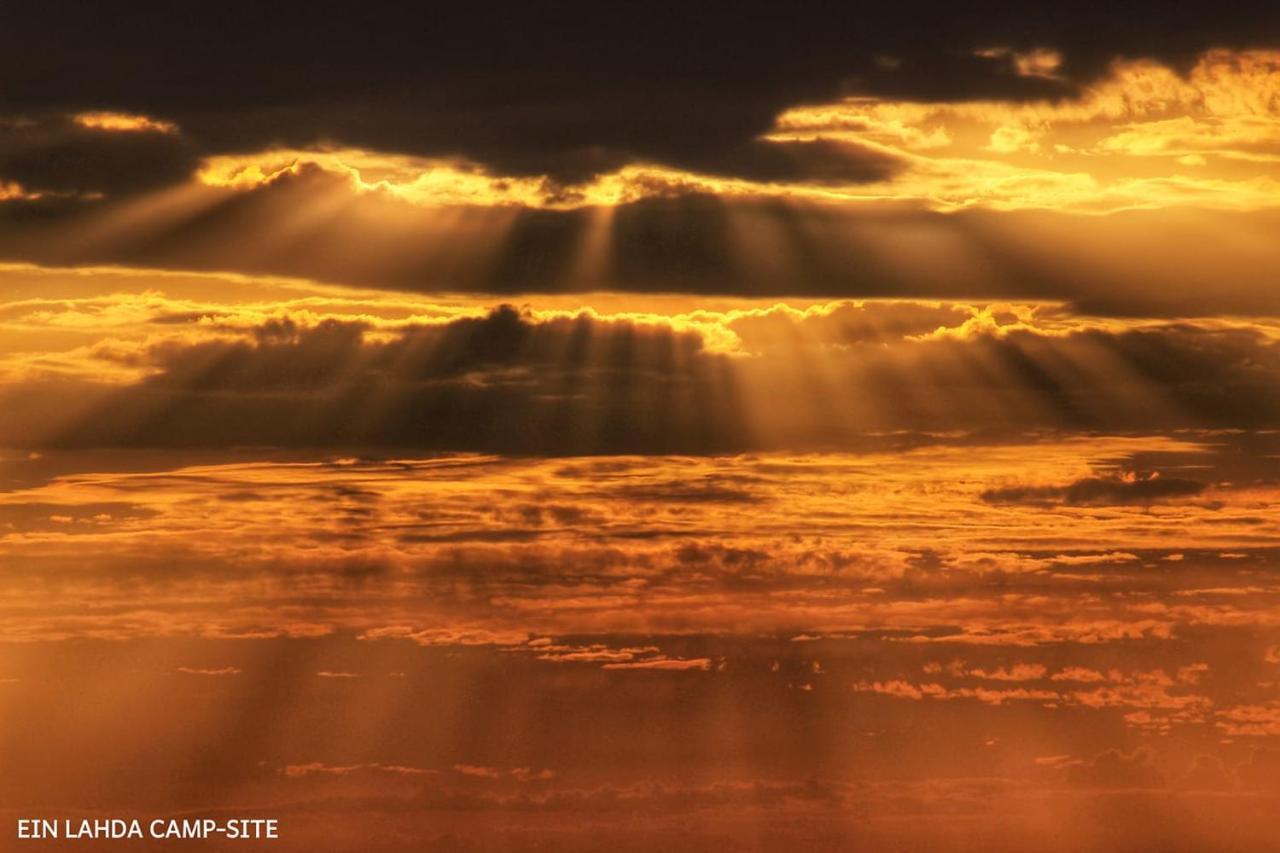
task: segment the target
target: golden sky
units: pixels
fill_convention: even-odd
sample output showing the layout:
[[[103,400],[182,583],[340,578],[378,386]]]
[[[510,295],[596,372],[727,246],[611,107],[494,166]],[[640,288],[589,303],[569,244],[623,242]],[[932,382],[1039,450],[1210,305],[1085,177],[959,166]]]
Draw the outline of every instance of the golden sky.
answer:
[[[527,23],[528,38],[435,53],[355,46],[325,62],[258,29],[234,34],[241,58],[142,45],[89,14],[70,28],[84,72],[68,77],[19,43],[0,57],[0,73],[31,91],[0,104],[0,823],[29,817],[227,815],[278,817],[283,851],[869,850],[1262,851],[1274,843],[1280,786],[1280,263],[1280,51],[1264,37],[1273,18],[1205,30],[1149,10],[1143,36],[1107,16],[950,19],[927,39],[897,13],[829,34],[743,19],[738,35],[686,62],[682,29],[662,65],[649,23],[612,48],[566,21]],[[176,45],[233,38],[212,21],[204,37],[161,15]],[[336,51],[332,21],[296,24]],[[544,50],[546,32],[576,45],[563,55]]]

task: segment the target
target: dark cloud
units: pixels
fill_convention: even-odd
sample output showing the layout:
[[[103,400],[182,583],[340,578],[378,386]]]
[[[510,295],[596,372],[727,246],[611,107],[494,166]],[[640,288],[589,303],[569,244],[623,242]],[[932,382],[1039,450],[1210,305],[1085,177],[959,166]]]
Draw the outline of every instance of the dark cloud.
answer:
[[[117,195],[134,193],[175,184],[185,180],[195,168],[198,158],[192,146],[181,135],[153,130],[118,132],[83,126],[67,116],[58,115],[0,122],[0,180],[17,182],[29,192],[79,195],[96,194]]]
[[[1180,64],[1205,47],[1262,44],[1280,34],[1280,15],[1267,3],[1234,8],[1231,16],[1204,4],[1169,5],[1144,1],[1122,7],[1035,7],[1006,3],[945,9],[913,3],[855,10],[819,4],[782,17],[768,4],[666,4],[618,9],[580,1],[539,8],[508,4],[406,10],[403,6],[375,2],[333,17],[302,3],[257,4],[135,5],[124,11],[77,3],[15,4],[0,17],[0,72],[9,83],[0,105],[9,110],[112,108],[144,112],[178,120],[206,150],[231,150],[326,140],[418,154],[463,154],[508,171],[590,170],[600,151],[669,162],[731,160],[784,106],[858,91],[914,98],[1055,96],[1070,89],[1057,82],[1014,75],[1007,63],[973,55],[976,48],[1058,47],[1072,79],[1088,80],[1117,55],[1152,56]]]
[[[506,305],[483,317],[413,328],[387,342],[366,341],[361,324],[330,321],[302,329],[289,322],[271,322],[255,329],[251,340],[159,346],[148,352],[123,356],[126,362],[154,365],[158,373],[119,393],[110,393],[53,441],[77,446],[394,445],[413,447],[495,449],[532,452],[599,452],[611,449],[730,449],[744,444],[743,424],[735,413],[734,380],[723,357],[706,352],[699,336],[666,327],[594,320],[586,315],[539,321]]]
[[[996,374],[1015,386],[1026,387],[1050,420],[1063,426],[1136,428],[1153,416],[1171,423],[1228,426],[1272,421],[1280,411],[1280,396],[1270,390],[1280,364],[1280,350],[1254,329],[1221,330],[1171,324],[1151,329],[1111,332],[1089,329],[1060,338],[1019,330],[1004,337],[980,336],[970,342],[940,341],[923,350],[941,373],[960,381],[965,371],[944,366],[948,353],[963,363],[972,358],[989,359]],[[1155,483],[1141,487],[1159,495],[1166,486]],[[1080,497],[1107,492],[1087,485]],[[1129,394],[1147,397],[1144,404]]]
[[[736,350],[711,349],[699,329],[673,321],[553,314],[502,306],[480,316],[386,330],[358,321],[330,319],[302,324],[285,316],[245,330],[224,319],[198,325],[199,336],[178,335],[153,343],[103,345],[89,350],[104,367],[145,371],[122,385],[69,376],[12,381],[3,393],[13,412],[0,435],[10,446],[141,447],[188,446],[383,447],[547,453],[618,452],[731,452],[751,449],[865,447],[869,436],[905,431],[897,442],[909,446],[912,434],[964,433],[974,443],[1038,430],[1133,431],[1220,428],[1272,428],[1280,421],[1280,352],[1260,330],[1176,323],[1107,331],[1064,316],[1044,321],[1084,327],[1063,333],[1015,323],[1009,331],[964,331],[968,309],[947,318],[961,325],[921,334],[944,310],[885,304],[866,309],[850,304],[808,314],[768,312],[721,328],[739,336]],[[1215,481],[1245,484],[1276,476],[1273,464],[1247,469],[1257,454],[1242,447],[1240,459],[1217,472],[1217,479],[1179,468],[1185,460],[1149,456],[1127,474],[1102,473],[1070,483],[1009,484],[982,493],[988,503],[1092,505],[1142,504],[1195,497]],[[730,480],[611,486],[619,498],[677,503],[752,501],[751,481]]]
[[[691,168],[711,174],[718,174],[763,182],[805,182],[815,184],[845,184],[889,179],[898,170],[900,163],[892,156],[854,144],[817,139],[805,141],[753,141],[710,158],[692,158],[671,161],[671,165]]]
[[[1207,487],[1205,483],[1176,477],[1142,476],[1123,478],[1118,476],[1085,478],[1062,486],[1014,486],[984,491],[981,496],[984,501],[995,504],[1016,503],[1042,505],[1063,504],[1077,506],[1103,505],[1145,504],[1198,495]]]

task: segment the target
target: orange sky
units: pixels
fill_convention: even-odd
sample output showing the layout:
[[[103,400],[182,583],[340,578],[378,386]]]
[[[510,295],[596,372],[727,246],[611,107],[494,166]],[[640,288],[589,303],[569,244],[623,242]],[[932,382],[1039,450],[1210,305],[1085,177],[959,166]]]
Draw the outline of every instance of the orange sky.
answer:
[[[955,36],[957,45],[918,54],[887,41],[835,85],[816,86],[802,62],[776,87],[728,74],[703,91],[681,77],[597,92],[563,74],[498,97],[465,65],[418,103],[393,71],[311,101],[279,81],[217,101],[129,78],[131,97],[46,95],[0,108],[0,823],[27,817],[225,815],[278,817],[282,850],[1164,850],[1269,850],[1280,800],[1280,299],[1280,51],[1249,41],[1144,51]],[[653,104],[683,105],[666,138],[626,118]]]

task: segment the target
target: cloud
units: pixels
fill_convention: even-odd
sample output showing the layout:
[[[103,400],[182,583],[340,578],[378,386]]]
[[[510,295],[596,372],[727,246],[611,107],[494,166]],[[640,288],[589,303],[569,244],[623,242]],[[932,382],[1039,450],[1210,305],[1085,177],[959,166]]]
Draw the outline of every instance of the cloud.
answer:
[[[1195,54],[1123,61],[1094,49],[1026,45],[1020,37],[997,62],[954,44],[886,71],[867,53],[859,83],[841,88],[839,78],[783,92],[769,87],[724,103],[703,88],[663,86],[630,105],[572,98],[515,108],[511,99],[485,108],[445,95],[406,111],[389,108],[407,89],[346,104],[334,100],[234,103],[196,109],[160,100],[86,110],[83,103],[14,104],[0,128],[0,255],[52,264],[115,263],[166,269],[234,270],[421,291],[509,293],[617,290],[651,293],[1019,298],[1075,301],[1101,313],[1272,313],[1269,272],[1280,262],[1274,242],[1280,198],[1272,167],[1280,152],[1280,125],[1271,96],[1280,77],[1276,50],[1221,47]],[[918,63],[947,63],[955,91],[933,92]],[[544,134],[498,133],[503,120],[549,124]],[[466,90],[476,82],[465,74],[454,82]],[[915,92],[894,91],[909,76]],[[654,115],[676,125],[659,131]],[[455,123],[427,119],[434,110]]]
[[[898,679],[883,682],[877,681],[872,682],[860,681],[854,684],[853,689],[857,692],[869,692],[893,697],[920,700],[928,699],[937,700],[973,699],[988,705],[1002,705],[1009,702],[1025,701],[1042,703],[1059,701],[1062,697],[1054,691],[1029,688],[948,687],[935,682],[913,683]]]
[[[299,778],[311,776],[347,776],[369,774],[386,774],[405,777],[428,776],[438,772],[421,768],[398,765],[390,765],[375,763],[352,765],[329,765],[318,761],[306,764],[293,764],[282,767],[279,772],[287,778]]]
[[[370,629],[359,635],[362,640],[406,639],[423,646],[444,645],[472,645],[483,646],[488,645],[511,646],[524,644],[529,638],[528,632],[514,631],[503,632],[482,628],[455,627],[431,629],[417,629],[406,626],[390,626]]]
[[[980,494],[983,501],[995,504],[1021,503],[1034,505],[1101,506],[1127,504],[1146,504],[1182,498],[1194,497],[1204,491],[1207,485],[1199,481],[1170,477],[1161,477],[1157,471],[1147,475],[1137,474],[1084,478],[1063,486],[1014,486],[988,490]]]
[[[1058,73],[1064,59],[1058,51],[1047,48],[1036,48],[1023,52],[1019,52],[1007,47],[983,48],[975,51],[975,55],[987,59],[1007,61],[1012,71],[1019,76],[1056,80],[1061,79]]]
[[[1152,763],[1153,753],[1146,749],[1139,749],[1127,754],[1118,750],[1108,750],[1097,755],[1089,764],[1073,766],[1067,771],[1069,784],[1087,788],[1118,789],[1145,789],[1158,788],[1164,786],[1164,777]]]
[[[652,659],[638,661],[612,662],[603,664],[601,668],[605,670],[658,670],[675,671],[694,670],[709,671],[712,667],[711,659],[705,658],[684,659],[659,657]]]
[[[511,779],[521,783],[528,782],[545,782],[555,778],[555,772],[546,768],[536,771],[528,767],[518,767],[505,770],[498,768],[480,765],[462,764],[454,764],[453,769],[462,776],[492,781]]]
[[[1046,669],[1043,665],[1019,663],[1006,668],[1000,667],[991,670],[977,669],[971,670],[969,674],[978,678],[1000,681],[1030,681],[1042,679],[1046,674]]]
[[[397,146],[351,144],[359,132],[320,134],[301,144],[255,150],[241,142],[204,158],[195,180],[201,185],[245,191],[310,176],[354,194],[386,195],[427,207],[459,205],[576,208],[700,193],[852,203],[903,202],[926,209],[1049,209],[1094,212],[1190,206],[1249,211],[1276,205],[1277,186],[1264,167],[1241,172],[1243,163],[1261,166],[1280,158],[1280,121],[1269,98],[1249,93],[1274,90],[1280,77],[1280,52],[1215,50],[1205,52],[1186,76],[1158,60],[1115,61],[1106,77],[1076,89],[1061,73],[1064,55],[1052,48],[976,50],[976,59],[1007,61],[1015,79],[1052,87],[1055,100],[985,99],[900,100],[863,94],[824,104],[779,105],[772,128],[753,115],[758,131],[685,145],[673,137],[643,153],[645,131],[634,125],[626,129],[632,140],[583,139],[577,146],[501,156],[490,145],[467,146],[468,126],[436,127],[433,151],[414,154]],[[88,150],[96,153],[126,137],[179,138],[176,124],[140,115],[105,110],[73,114],[64,123],[100,136]],[[55,167],[62,158],[52,143],[35,141],[33,157]],[[1114,160],[1145,159],[1135,175]],[[37,121],[18,115],[9,125],[30,129]],[[309,124],[306,115],[293,116],[302,128]],[[199,139],[201,122],[190,123]]]
[[[1280,734],[1280,702],[1272,700],[1255,704],[1240,704],[1221,709],[1216,712],[1216,726],[1227,735],[1247,737],[1265,737]]]
[[[885,8],[854,18],[814,11],[793,22],[693,7],[673,9],[651,21],[632,15],[624,24],[631,37],[624,46],[617,38],[618,22],[595,5],[575,1],[550,16],[514,11],[498,29],[486,11],[462,6],[432,15],[409,13],[398,32],[386,31],[378,45],[352,45],[349,27],[289,4],[248,24],[233,10],[217,28],[170,13],[142,18],[86,14],[73,20],[39,8],[14,12],[0,68],[21,94],[8,102],[27,112],[94,107],[121,115],[164,116],[212,150],[245,152],[279,140],[293,146],[324,141],[422,156],[459,153],[510,174],[580,171],[619,159],[666,162],[734,160],[734,152],[766,131],[779,110],[854,93],[910,101],[1057,98],[1074,94],[1103,76],[1116,56],[1144,56],[1174,66],[1208,47],[1268,43],[1280,26],[1269,9],[1257,8],[1248,15],[1208,15],[1195,6],[1171,15],[1165,6],[1146,0],[1120,9],[1075,10],[1029,18],[1007,10],[977,17],[966,10],[930,9],[930,27],[921,29],[918,10]],[[54,62],[54,35],[74,43],[89,74],[76,73]],[[379,28],[390,10],[376,5],[364,12],[356,29]],[[424,50],[418,33],[448,31],[453,41]],[[994,44],[1005,48],[1001,62],[974,54]],[[211,50],[197,57],[178,47],[202,40]],[[295,44],[272,37],[287,26],[299,35]]]
[[[1228,791],[1234,788],[1234,782],[1220,758],[1215,755],[1196,755],[1191,766],[1187,771],[1178,781],[1179,786],[1196,790],[1209,791]]]
[[[488,779],[496,779],[501,777],[501,771],[494,768],[481,766],[459,764],[454,766],[455,770],[462,775]]]
[[[960,660],[944,668],[936,663],[926,664],[924,671],[936,678],[945,675],[955,681],[969,680],[1007,682],[1106,682],[1105,686],[1079,687],[1053,684],[1051,689],[1036,686],[992,687],[981,684],[974,686],[932,680],[919,683],[900,678],[881,681],[858,680],[852,687],[857,692],[879,694],[902,699],[950,701],[972,699],[992,706],[1024,701],[1053,709],[1072,707],[1104,711],[1122,712],[1124,723],[1134,728],[1167,733],[1177,726],[1202,723],[1211,718],[1214,704],[1209,697],[1192,689],[1194,682],[1183,677],[1186,671],[1201,671],[1189,666],[1181,669],[1177,681],[1161,669],[1123,673],[1113,670],[1106,676],[1081,667],[1070,667],[1050,675],[1048,667],[1038,664],[1019,664],[1009,668],[966,668]]]
[[[75,123],[90,129],[127,133],[136,133],[151,132],[172,134],[178,131],[177,126],[172,123],[142,115],[108,112],[87,112],[74,115],[72,118]]]
[[[549,16],[516,11],[499,30],[481,10],[458,7],[431,16],[410,13],[399,32],[387,31],[379,47],[352,45],[349,27],[289,5],[256,20],[255,27],[234,11],[215,29],[175,13],[147,15],[148,37],[141,36],[143,19],[86,14],[73,20],[37,8],[15,12],[4,47],[3,72],[23,94],[10,102],[30,111],[89,103],[120,113],[166,116],[211,148],[246,150],[278,138],[294,143],[328,139],[420,155],[456,151],[510,170],[546,170],[566,160],[591,160],[601,150],[646,159],[687,159],[748,142],[787,104],[829,97],[852,79],[867,88],[949,99],[963,92],[1021,97],[1055,91],[1039,80],[1015,77],[963,51],[996,41],[1058,43],[1087,77],[1115,54],[1181,56],[1187,22],[1146,3],[1122,13],[1142,26],[1062,26],[1059,20],[933,12],[935,27],[922,36],[917,15],[893,9],[876,10],[875,23],[835,16],[784,22],[753,15],[725,16],[719,10],[681,8],[650,22],[635,16],[625,22],[632,39],[620,45],[615,21],[590,4],[573,3]],[[1250,40],[1267,29],[1269,16],[1260,12],[1248,28],[1228,20],[1197,21],[1196,44]],[[87,76],[51,62],[53,32],[77,45]],[[421,40],[409,33],[452,32],[453,41],[424,52]],[[369,8],[356,28],[378,27],[390,9]],[[203,38],[213,49],[198,58],[178,47]],[[271,37],[287,25],[299,34],[295,44]],[[886,53],[900,58],[891,71],[875,60]],[[473,65],[476,56],[488,58],[482,71]],[[655,72],[654,49],[663,57]]]
[[[1241,785],[1250,788],[1273,788],[1280,784],[1280,751],[1267,748],[1260,748],[1253,750],[1248,760],[1235,766],[1235,773]]]
[[[174,671],[185,674],[212,677],[221,677],[240,675],[243,671],[237,667],[231,666],[216,668],[196,668],[181,666]]]
[[[717,195],[708,188],[570,211],[523,208],[501,200],[524,192],[519,183],[505,183],[491,206],[425,211],[391,190],[376,188],[353,195],[350,175],[303,169],[246,190],[187,185],[135,198],[89,203],[50,199],[0,207],[0,256],[55,265],[92,264],[280,276],[420,293],[579,294],[609,290],[629,293],[788,297],[875,298],[1075,303],[1104,316],[1274,315],[1267,272],[1280,264],[1280,252],[1266,236],[1280,227],[1280,212],[1129,211],[1102,218],[1031,212],[998,215],[977,210],[940,214],[903,207]],[[467,185],[447,192],[490,192]],[[436,177],[452,182],[446,169]]]
[[[62,435],[67,443],[182,444],[397,444],[405,446],[524,448],[530,450],[681,446],[731,447],[738,440],[727,367],[706,351],[699,336],[665,325],[595,319],[587,314],[540,319],[505,305],[484,316],[414,327],[382,340],[360,323],[327,321],[303,328],[289,320],[262,324],[248,338],[157,345],[149,350],[100,353],[109,362],[146,366],[150,375],[111,394],[87,420]],[[689,434],[693,423],[706,425],[702,436]],[[335,409],[348,410],[350,418],[331,418]]]
[[[1278,190],[1265,166],[1280,157],[1280,120],[1271,95],[1280,85],[1280,52],[1211,50],[1203,54],[1185,77],[1169,66],[1154,61],[1115,61],[1109,76],[1085,87],[1075,97],[1034,102],[968,100],[925,103],[862,97],[826,105],[803,105],[781,115],[772,139],[839,139],[879,146],[905,160],[895,177],[867,189],[897,198],[916,198],[945,207],[991,206],[1006,210],[1033,207],[1099,212],[1187,203],[1209,207],[1252,208],[1274,204]],[[980,58],[1007,61],[1017,77],[1059,80],[1063,55],[1045,47],[1023,52],[998,48],[978,51]],[[1244,171],[1222,167],[1223,160],[1258,164]],[[1187,165],[1202,167],[1195,175],[1178,170]]]
[[[105,196],[131,195],[179,184],[192,176],[198,163],[198,153],[173,125],[140,116],[128,116],[105,113],[87,113],[76,115],[47,115],[35,118],[20,117],[0,120],[0,185],[12,181],[38,196],[79,198],[88,201]]]
[[[0,442],[25,447],[185,446],[386,447],[543,453],[702,452],[873,446],[904,432],[979,440],[1037,430],[1160,430],[1213,427],[1268,427],[1280,423],[1280,330],[1273,321],[1091,318],[1056,304],[889,301],[816,301],[796,307],[762,301],[703,307],[675,301],[660,310],[604,310],[548,298],[519,307],[293,285],[285,302],[243,301],[233,288],[284,287],[266,280],[227,281],[231,294],[169,297],[143,288],[144,273],[117,271],[118,292],[109,295],[0,300],[0,318],[15,347],[0,356],[0,399],[22,402],[0,426]],[[1194,497],[1212,483],[1152,464],[1122,473],[1071,471],[1061,484],[992,483],[983,500],[1087,506],[1169,502]],[[685,502],[754,500],[740,481],[725,478],[695,483],[612,484],[619,498]],[[1262,468],[1224,472],[1223,482],[1252,482],[1276,467],[1264,462]],[[207,288],[206,279],[193,277],[187,287]],[[36,281],[57,282],[51,273],[36,273]]]
[[[1240,658],[1261,671],[1276,626],[1276,593],[1264,579],[1276,552],[1270,484],[1243,480],[1208,503],[1120,504],[1052,514],[1027,504],[992,504],[976,499],[983,490],[1027,474],[1032,459],[1038,479],[1061,483],[1098,468],[1192,470],[1207,480],[1265,473],[1275,445],[1261,439],[1238,455],[1227,435],[1183,433],[1175,437],[1023,437],[975,442],[966,436],[884,443],[851,453],[519,458],[474,454],[267,448],[46,452],[36,459],[9,454],[0,509],[13,522],[0,536],[11,566],[0,600],[21,601],[3,622],[5,639],[356,636],[364,647],[518,657],[546,670],[600,673],[601,665],[657,660],[718,662],[726,653],[655,637],[707,632],[775,635],[787,649],[813,648],[831,642],[862,642],[925,658],[903,668],[823,676],[821,685],[904,681],[926,661],[964,656],[963,676],[940,673],[924,679],[976,704],[1056,704],[1094,710],[1144,729],[1212,722],[1245,724],[1203,704],[1223,679],[1217,658],[1165,660],[1141,670],[1101,653],[1113,648],[1171,648],[1192,638],[1256,632]],[[299,679],[319,683],[315,671],[366,673],[351,689],[379,690],[357,657],[325,656],[309,662]],[[574,507],[574,524],[539,523],[516,507]],[[109,503],[128,503],[135,511],[110,523],[52,522],[50,515],[93,519]],[[698,500],[633,499],[667,492],[677,482]],[[1264,706],[1268,698],[1246,691],[1229,706]],[[86,596],[98,603],[89,611],[65,608]],[[824,671],[834,672],[824,645],[820,657]],[[824,637],[809,644],[786,641],[795,636]]]
[[[841,140],[802,139],[777,142],[758,140],[724,153],[718,152],[706,162],[677,160],[676,165],[707,173],[744,179],[764,184],[803,185],[821,187],[837,187],[888,180],[903,165],[898,157],[880,150]]]

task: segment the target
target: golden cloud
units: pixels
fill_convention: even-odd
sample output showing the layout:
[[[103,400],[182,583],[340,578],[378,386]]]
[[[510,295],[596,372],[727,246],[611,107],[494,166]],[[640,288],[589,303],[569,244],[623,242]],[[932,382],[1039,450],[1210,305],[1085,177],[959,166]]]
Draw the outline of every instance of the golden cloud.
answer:
[[[1280,51],[1214,51],[1202,56],[1186,77],[1155,61],[1117,61],[1108,76],[1069,100],[1032,102],[970,101],[935,103],[853,98],[832,104],[799,107],[781,114],[770,140],[833,139],[874,146],[902,158],[909,166],[895,178],[850,193],[851,198],[910,199],[940,211],[982,206],[1003,210],[1041,208],[1099,213],[1131,208],[1157,208],[1187,205],[1226,209],[1253,209],[1280,204],[1280,185],[1268,165],[1280,158]],[[982,55],[1009,56],[1022,76],[1045,76],[1055,72],[1061,59],[1049,50],[1017,55],[999,49]]]
[[[178,131],[177,125],[171,122],[143,115],[105,111],[76,113],[71,119],[77,124],[85,128],[102,131],[127,133],[146,132],[172,134]]]
[[[978,207],[1001,210],[1050,209],[1086,213],[1191,206],[1228,210],[1251,210],[1280,204],[1280,185],[1270,165],[1280,160],[1280,51],[1206,52],[1186,77],[1155,61],[1119,61],[1106,77],[1065,101],[899,101],[862,97],[786,110],[762,141],[780,146],[817,143],[840,144],[899,165],[894,175],[866,181],[753,180],[712,175],[651,163],[632,164],[583,182],[567,184],[544,177],[504,176],[458,158],[428,159],[348,148],[283,149],[208,158],[197,174],[200,184],[243,191],[310,170],[338,176],[356,193],[382,193],[421,206],[473,205],[563,209],[617,205],[642,199],[684,193],[769,197],[845,203],[906,202],[939,212]],[[1019,76],[1056,78],[1062,57],[1048,48],[1022,53],[992,48],[981,55],[1007,59]]]

